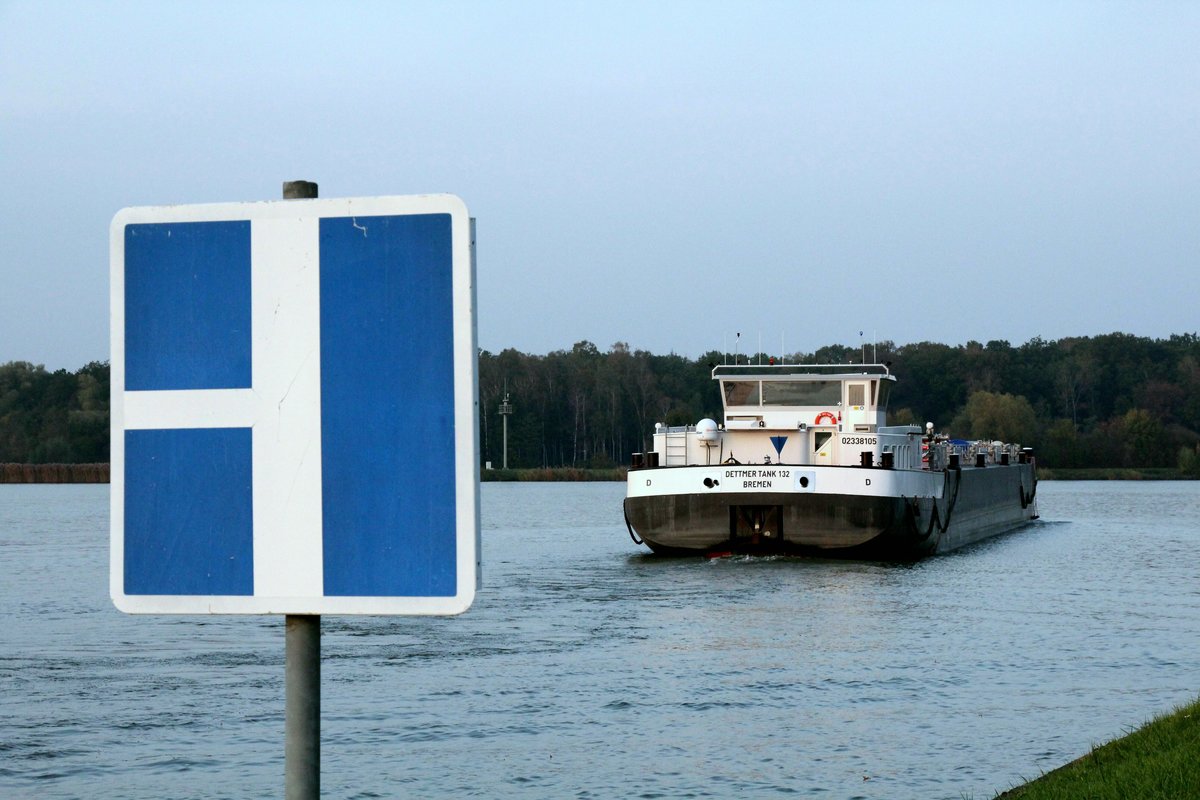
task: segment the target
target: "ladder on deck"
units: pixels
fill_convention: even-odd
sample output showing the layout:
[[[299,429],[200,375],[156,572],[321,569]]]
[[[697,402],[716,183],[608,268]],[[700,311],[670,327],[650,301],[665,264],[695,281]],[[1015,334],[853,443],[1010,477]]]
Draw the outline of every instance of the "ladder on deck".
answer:
[[[670,430],[666,433],[666,441],[665,466],[681,466],[687,464],[687,428],[676,431]]]

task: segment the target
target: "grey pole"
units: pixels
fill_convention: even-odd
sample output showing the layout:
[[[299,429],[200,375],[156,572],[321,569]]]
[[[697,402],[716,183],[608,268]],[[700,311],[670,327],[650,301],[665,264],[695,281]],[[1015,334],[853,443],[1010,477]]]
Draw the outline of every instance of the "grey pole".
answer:
[[[285,800],[318,800],[320,792],[320,615],[285,615]],[[283,182],[282,199],[304,199],[318,197],[317,183],[302,180]]]
[[[502,417],[503,423],[503,469],[507,471],[507,456],[508,452],[507,441],[507,425],[508,418],[513,412],[513,408],[509,400],[509,396],[506,382],[505,389],[505,394],[502,402],[499,408],[499,413]]]
[[[283,199],[313,199],[318,197],[318,185],[313,182],[301,180],[284,182],[282,188],[282,195]]]
[[[286,615],[285,708],[285,800],[317,800],[320,790],[320,615]]]

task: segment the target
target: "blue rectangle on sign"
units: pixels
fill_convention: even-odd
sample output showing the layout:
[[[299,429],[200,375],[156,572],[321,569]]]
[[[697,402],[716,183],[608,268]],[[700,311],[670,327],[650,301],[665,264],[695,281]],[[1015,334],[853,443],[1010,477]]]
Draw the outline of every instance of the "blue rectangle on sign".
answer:
[[[320,318],[324,592],[331,596],[447,597],[456,595],[456,519],[451,215],[443,214],[320,219]]]
[[[178,390],[244,388],[251,386],[251,237],[249,220],[233,221],[128,224],[125,228],[125,390]]]
[[[126,430],[125,435],[124,587],[127,595],[253,595],[252,431],[248,428]]]

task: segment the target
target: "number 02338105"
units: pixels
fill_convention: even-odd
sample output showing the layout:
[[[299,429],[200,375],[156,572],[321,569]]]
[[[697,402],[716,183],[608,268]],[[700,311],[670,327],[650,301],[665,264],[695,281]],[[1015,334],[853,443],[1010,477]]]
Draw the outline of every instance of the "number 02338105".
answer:
[[[877,445],[877,437],[873,436],[850,436],[844,435],[839,439],[842,446],[851,445],[860,445],[873,446]]]

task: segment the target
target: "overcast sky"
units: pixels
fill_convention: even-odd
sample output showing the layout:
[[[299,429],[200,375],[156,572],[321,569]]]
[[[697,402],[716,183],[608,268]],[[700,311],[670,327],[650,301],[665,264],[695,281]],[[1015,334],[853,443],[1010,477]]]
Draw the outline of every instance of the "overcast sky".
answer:
[[[0,361],[26,360],[68,370],[108,357],[108,227],[124,206],[276,199],[285,179],[316,180],[322,197],[449,192],[461,196],[478,222],[479,346],[544,353],[584,340],[695,356],[741,333],[750,345],[793,351],[873,337],[904,342],[1047,338],[1121,331],[1155,337],[1200,330],[1200,3],[604,3],[0,2]]]

